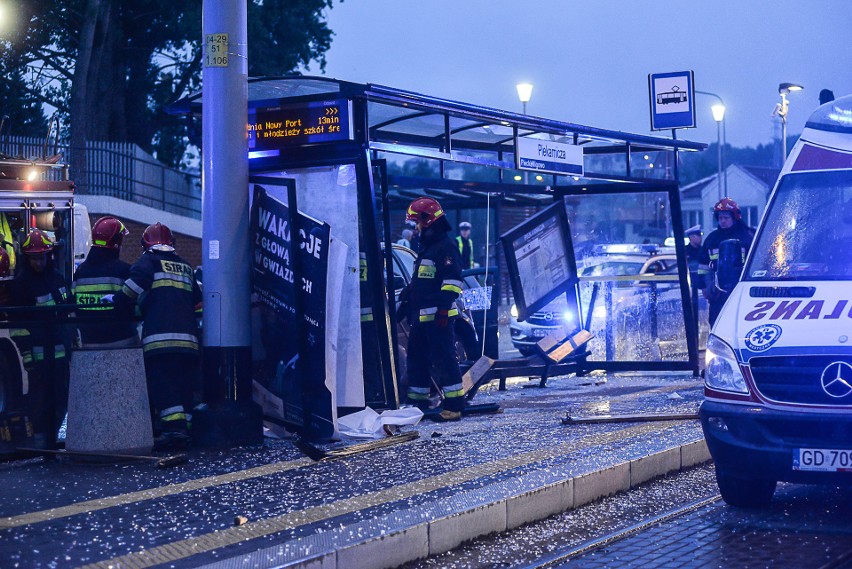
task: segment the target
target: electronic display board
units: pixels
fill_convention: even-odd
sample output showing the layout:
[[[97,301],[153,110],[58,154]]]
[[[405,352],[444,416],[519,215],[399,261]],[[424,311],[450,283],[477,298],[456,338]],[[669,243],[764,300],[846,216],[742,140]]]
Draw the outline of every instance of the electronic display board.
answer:
[[[314,101],[274,106],[252,107],[248,108],[248,146],[250,151],[258,151],[276,149],[286,146],[352,140],[351,102],[346,99],[326,101]]]
[[[539,213],[512,229],[501,237],[507,263],[519,320],[523,321],[531,314],[542,308],[578,282],[576,264],[570,233],[563,204],[558,202]]]

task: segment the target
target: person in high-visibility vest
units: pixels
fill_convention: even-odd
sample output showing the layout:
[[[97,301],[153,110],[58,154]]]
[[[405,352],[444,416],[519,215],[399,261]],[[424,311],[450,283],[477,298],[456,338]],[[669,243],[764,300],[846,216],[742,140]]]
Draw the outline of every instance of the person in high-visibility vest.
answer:
[[[473,248],[473,242],[470,236],[472,226],[469,222],[464,221],[459,224],[459,234],[456,238],[456,242],[458,247],[462,262],[462,269],[469,269],[474,267]]]
[[[136,325],[132,320],[133,312],[132,307],[124,306],[120,307],[113,303],[103,301],[103,297],[121,291],[125,282],[130,275],[130,265],[119,258],[124,237],[130,233],[120,220],[111,216],[106,216],[97,220],[92,229],[92,246],[85,261],[77,268],[72,285],[72,292],[78,307],[76,314],[79,319],[87,321],[78,326],[83,346],[92,347],[113,348],[138,346],[139,340]]]
[[[409,403],[428,410],[431,387],[431,371],[436,370],[436,380],[443,393],[443,407],[435,420],[450,421],[459,420],[465,404],[463,387],[454,340],[453,323],[458,313],[453,304],[462,291],[461,266],[458,250],[449,235],[451,228],[439,203],[432,198],[422,197],[413,201],[408,209],[407,218],[416,222],[421,234],[421,242],[411,281],[401,295],[404,302],[411,329],[408,344],[407,368],[409,384],[407,398]]]
[[[21,353],[23,364],[28,372],[29,390],[27,397],[27,405],[35,436],[34,445],[42,447],[53,447],[67,407],[71,334],[69,328],[58,323],[64,318],[64,314],[38,311],[28,314],[16,315],[16,319],[21,321],[21,326],[11,330],[11,335]],[[26,262],[21,262],[13,282],[12,305],[17,306],[47,307],[70,303],[70,298],[63,278],[53,267],[52,255],[55,245],[42,230],[32,229],[23,242],[21,249]]]
[[[196,317],[201,307],[201,292],[191,266],[176,253],[174,246],[175,240],[170,229],[160,223],[154,223],[145,230],[142,237],[143,254],[130,269],[130,276],[114,299],[116,303],[122,304],[139,302],[144,320],[142,335],[143,354],[150,403],[157,419],[155,445],[160,448],[183,447],[190,443],[188,407],[191,408],[193,387],[198,381],[200,370],[198,329]]]

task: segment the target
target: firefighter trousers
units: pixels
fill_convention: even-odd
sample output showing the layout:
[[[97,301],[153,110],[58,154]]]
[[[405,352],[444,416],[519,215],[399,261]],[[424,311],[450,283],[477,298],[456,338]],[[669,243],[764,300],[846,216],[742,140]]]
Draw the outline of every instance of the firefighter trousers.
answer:
[[[448,410],[461,411],[465,405],[461,373],[459,368],[452,323],[443,328],[438,327],[433,321],[412,326],[408,342],[407,369],[409,386],[408,391],[408,401],[417,404],[428,399],[430,393],[432,372],[434,371],[437,385],[442,389],[444,396],[443,407]]]
[[[198,354],[186,352],[174,353],[154,353],[144,354],[144,362],[150,407],[155,417],[164,410],[170,409],[181,406],[187,411],[191,410],[194,390],[199,382],[200,372],[200,363]]]

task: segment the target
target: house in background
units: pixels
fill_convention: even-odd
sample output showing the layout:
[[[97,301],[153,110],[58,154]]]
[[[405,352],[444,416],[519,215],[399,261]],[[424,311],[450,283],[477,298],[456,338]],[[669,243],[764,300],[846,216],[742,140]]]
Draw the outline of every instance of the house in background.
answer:
[[[727,177],[727,196],[733,199],[740,207],[744,221],[748,226],[756,227],[765,208],[770,193],[774,186],[780,172],[780,169],[754,166],[731,165],[727,167],[720,181],[717,174],[694,182],[681,188],[681,200],[684,228],[701,225],[705,234],[715,228],[712,212],[713,207],[724,194],[725,177]]]

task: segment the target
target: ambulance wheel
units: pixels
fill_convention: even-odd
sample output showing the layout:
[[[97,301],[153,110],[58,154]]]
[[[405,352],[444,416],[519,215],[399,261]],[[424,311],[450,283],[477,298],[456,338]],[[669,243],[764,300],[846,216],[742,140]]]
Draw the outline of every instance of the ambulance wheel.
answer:
[[[717,483],[723,500],[729,505],[744,508],[764,508],[769,505],[777,485],[776,481],[772,480],[750,479],[739,478],[727,473],[716,470]]]

